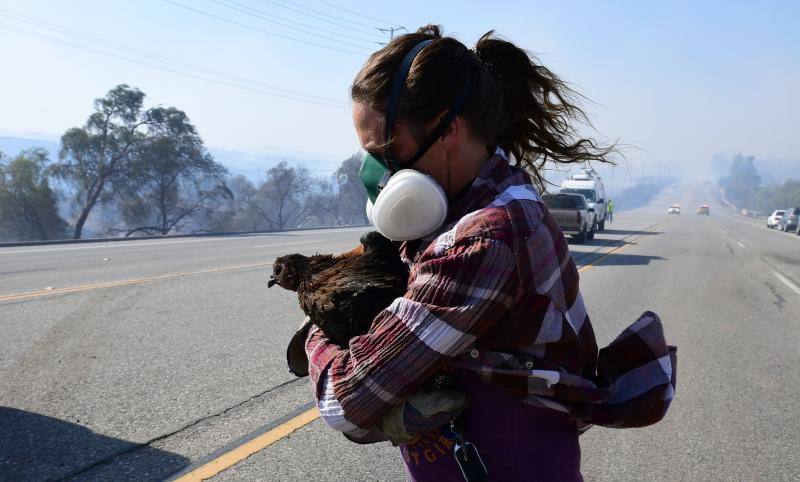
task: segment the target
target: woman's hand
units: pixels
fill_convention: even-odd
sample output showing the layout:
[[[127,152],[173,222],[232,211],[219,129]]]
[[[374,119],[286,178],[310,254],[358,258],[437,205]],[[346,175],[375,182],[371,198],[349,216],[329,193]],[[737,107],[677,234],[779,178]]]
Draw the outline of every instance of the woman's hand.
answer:
[[[457,418],[468,405],[469,401],[467,394],[453,389],[440,389],[422,388],[394,407],[381,418],[377,427],[393,444],[409,443],[418,436],[428,432],[433,429],[447,424]]]

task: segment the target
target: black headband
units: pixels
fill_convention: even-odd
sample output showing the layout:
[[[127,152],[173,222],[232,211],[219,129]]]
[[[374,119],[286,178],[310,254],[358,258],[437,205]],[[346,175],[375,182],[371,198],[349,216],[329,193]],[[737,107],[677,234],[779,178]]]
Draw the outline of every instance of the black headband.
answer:
[[[387,144],[390,142],[398,107],[400,95],[401,94],[411,66],[416,57],[424,47],[433,42],[433,38],[421,42],[414,46],[406,55],[396,73],[391,89],[387,107],[385,131],[385,141]]]
[[[390,93],[386,113],[385,138],[386,146],[390,144],[396,117],[400,97],[413,61],[423,48],[434,40],[428,39],[417,44],[406,54],[395,76]],[[455,101],[441,121],[420,147],[414,157],[401,166],[407,168],[415,164],[445,131],[462,109],[471,89],[471,78],[472,70],[470,69],[463,87]],[[398,170],[397,162],[390,159],[386,156],[386,162],[391,170]]]

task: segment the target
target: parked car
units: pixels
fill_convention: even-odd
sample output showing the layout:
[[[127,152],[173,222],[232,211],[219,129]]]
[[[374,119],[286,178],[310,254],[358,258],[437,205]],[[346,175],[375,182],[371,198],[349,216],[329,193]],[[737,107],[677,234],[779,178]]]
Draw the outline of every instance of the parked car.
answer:
[[[775,210],[767,219],[766,224],[767,228],[773,229],[777,227],[780,223],[780,219],[783,217],[787,210]]]
[[[800,207],[794,207],[786,210],[786,213],[780,219],[778,228],[782,231],[789,232],[796,231],[798,228],[798,219],[800,216]]]
[[[705,215],[710,215],[710,209],[708,204],[704,204],[700,206],[699,205],[697,212],[698,215],[704,214]]]
[[[593,239],[597,228],[597,221],[594,208],[587,203],[586,199],[582,194],[562,193],[555,194],[545,194],[542,198],[549,211],[565,234],[571,234],[576,242],[581,243]]]
[[[677,205],[673,205],[668,208],[668,214],[680,214],[680,206],[676,204]]]

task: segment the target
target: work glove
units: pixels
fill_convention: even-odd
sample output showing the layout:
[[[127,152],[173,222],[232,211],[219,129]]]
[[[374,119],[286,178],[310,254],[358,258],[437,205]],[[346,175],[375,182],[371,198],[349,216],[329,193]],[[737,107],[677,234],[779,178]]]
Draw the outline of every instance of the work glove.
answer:
[[[421,388],[394,407],[381,418],[377,425],[377,429],[381,432],[395,445],[412,442],[418,435],[423,435],[435,428],[443,426],[456,419],[469,404],[469,398],[465,393],[452,389],[438,388]]]
[[[389,440],[395,445],[411,442],[418,436],[426,433],[433,429],[447,424],[458,417],[468,405],[469,399],[465,393],[449,388],[439,388],[423,387],[395,406],[381,418],[374,430],[367,437],[359,439],[345,434],[347,438],[356,443],[370,443]],[[291,339],[287,351],[287,362],[290,372],[299,377],[306,377],[309,373],[309,364],[305,348],[305,343],[312,325],[311,321],[307,318]]]

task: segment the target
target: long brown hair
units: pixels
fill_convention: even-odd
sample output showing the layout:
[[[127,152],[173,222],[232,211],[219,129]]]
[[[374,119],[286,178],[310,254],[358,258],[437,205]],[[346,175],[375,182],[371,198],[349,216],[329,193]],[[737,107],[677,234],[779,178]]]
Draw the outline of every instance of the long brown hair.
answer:
[[[351,90],[351,99],[384,113],[394,75],[406,54],[422,40],[433,39],[418,55],[411,66],[398,107],[398,116],[420,126],[428,123],[453,104],[466,82],[471,81],[470,95],[460,114],[469,124],[473,133],[484,141],[488,150],[498,146],[511,155],[515,163],[532,174],[538,187],[544,188],[543,168],[546,162],[570,164],[594,161],[612,162],[609,158],[615,146],[601,147],[594,139],[581,137],[577,131],[577,124],[591,124],[575,100],[579,96],[573,89],[535,58],[511,42],[497,38],[492,30],[482,36],[472,51],[453,37],[442,37],[440,26],[428,25],[415,32],[397,37],[381,49],[371,55],[354,80]]]

